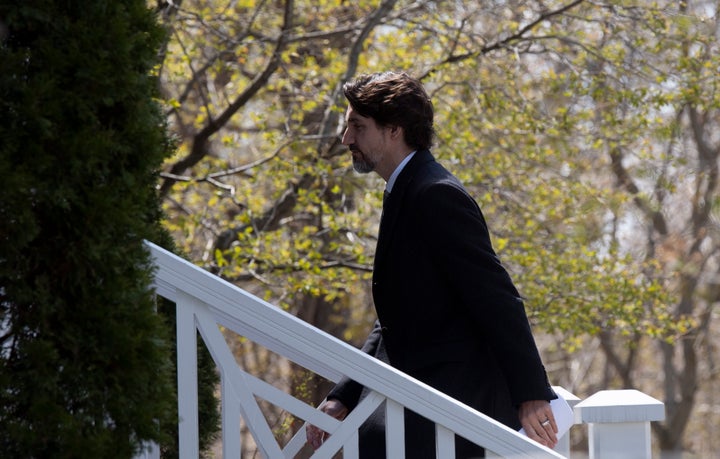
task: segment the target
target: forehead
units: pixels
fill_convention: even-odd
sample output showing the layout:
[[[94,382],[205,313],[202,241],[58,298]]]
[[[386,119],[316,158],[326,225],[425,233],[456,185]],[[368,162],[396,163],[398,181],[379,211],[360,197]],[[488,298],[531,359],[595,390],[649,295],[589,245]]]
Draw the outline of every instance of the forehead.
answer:
[[[354,110],[352,106],[348,106],[346,113],[346,122],[374,122],[373,118],[363,116]]]

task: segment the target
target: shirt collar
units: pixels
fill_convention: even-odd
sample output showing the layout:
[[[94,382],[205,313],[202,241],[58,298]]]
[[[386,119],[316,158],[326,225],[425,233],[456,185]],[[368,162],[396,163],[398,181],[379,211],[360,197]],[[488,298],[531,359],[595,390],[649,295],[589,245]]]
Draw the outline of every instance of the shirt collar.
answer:
[[[414,155],[416,152],[415,150],[408,155],[404,158],[391,175],[387,182],[385,190],[389,193],[391,192],[395,182],[397,178],[406,165]]]

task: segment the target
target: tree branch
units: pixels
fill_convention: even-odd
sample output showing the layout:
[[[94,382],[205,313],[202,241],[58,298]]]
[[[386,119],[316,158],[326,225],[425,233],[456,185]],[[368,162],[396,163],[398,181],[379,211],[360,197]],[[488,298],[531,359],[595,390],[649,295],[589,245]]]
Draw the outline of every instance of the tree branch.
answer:
[[[170,174],[177,175],[182,175],[184,171],[201,161],[209,152],[209,138],[223,127],[236,112],[242,107],[258,92],[264,87],[269,79],[279,66],[282,52],[287,44],[288,32],[292,27],[294,0],[286,0],[284,14],[284,22],[274,50],[272,56],[263,71],[257,75],[247,88],[215,119],[211,120],[193,139],[191,151],[186,157],[174,164],[170,170]],[[176,181],[166,177],[160,188],[160,195],[165,196]]]
[[[611,161],[611,168],[620,186],[626,191],[633,196],[633,201],[638,208],[652,221],[654,229],[663,236],[668,236],[668,227],[665,218],[661,212],[653,209],[647,201],[640,194],[640,190],[623,164],[623,153],[619,147],[614,147],[609,153]]]
[[[491,44],[485,46],[480,49],[461,54],[451,55],[442,60],[434,65],[418,78],[423,81],[444,65],[472,59],[490,52],[496,50],[503,48],[514,42],[524,39],[526,34],[543,22],[555,16],[563,14],[581,4],[586,0],[574,0],[574,1],[558,9],[540,14],[536,19],[520,29],[515,33],[508,36],[503,39]]]

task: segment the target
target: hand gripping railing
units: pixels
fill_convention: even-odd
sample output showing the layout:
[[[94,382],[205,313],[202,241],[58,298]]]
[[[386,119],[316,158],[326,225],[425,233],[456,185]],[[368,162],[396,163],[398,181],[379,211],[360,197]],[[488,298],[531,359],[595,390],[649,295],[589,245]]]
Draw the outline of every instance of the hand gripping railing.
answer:
[[[271,402],[295,416],[332,434],[315,453],[313,458],[330,458],[341,449],[345,459],[357,458],[358,442],[357,429],[377,407],[385,401],[386,419],[387,458],[404,458],[403,408],[407,408],[425,417],[436,424],[437,459],[454,458],[454,433],[486,448],[488,452],[500,457],[557,458],[561,456],[469,407],[410,377],[220,278],[151,243],[147,244],[156,265],[154,285],[157,293],[177,304],[178,393],[180,457],[199,457],[196,336],[198,330],[221,373],[222,435],[224,457],[240,457],[240,421],[244,420],[261,454],[270,459],[294,457],[306,443],[304,426],[285,446],[279,445],[258,405],[256,397]],[[373,391],[341,422],[244,371],[239,367],[218,326],[223,326],[334,382],[345,374]]]

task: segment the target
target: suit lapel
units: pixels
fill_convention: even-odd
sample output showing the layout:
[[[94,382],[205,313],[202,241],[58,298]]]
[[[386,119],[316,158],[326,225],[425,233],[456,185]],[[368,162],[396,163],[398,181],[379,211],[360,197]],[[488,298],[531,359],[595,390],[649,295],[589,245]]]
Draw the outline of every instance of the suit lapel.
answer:
[[[417,175],[421,167],[428,162],[435,159],[428,150],[419,150],[407,164],[398,177],[393,187],[392,191],[384,201],[382,214],[378,236],[378,241],[376,249],[374,265],[374,270],[377,271],[378,267],[382,267],[384,260],[390,248],[390,242],[397,227],[397,221],[407,196],[410,185]]]

